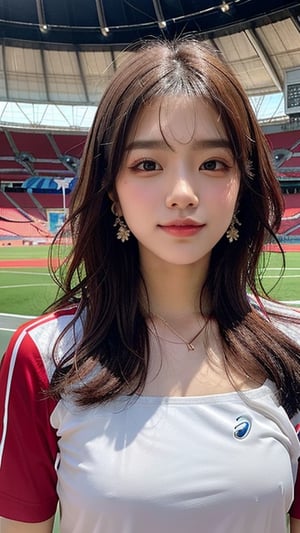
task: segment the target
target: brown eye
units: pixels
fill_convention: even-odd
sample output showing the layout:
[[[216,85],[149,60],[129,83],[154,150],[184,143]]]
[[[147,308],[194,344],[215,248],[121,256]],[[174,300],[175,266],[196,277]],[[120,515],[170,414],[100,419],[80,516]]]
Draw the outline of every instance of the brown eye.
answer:
[[[136,170],[148,172],[161,170],[162,168],[156,161],[152,160],[144,159],[146,160],[141,161],[133,167],[136,169]]]
[[[148,171],[153,171],[157,169],[157,165],[156,165],[155,161],[149,160],[145,160],[138,166],[142,167],[143,170]]]
[[[223,162],[216,159],[212,159],[205,162],[200,166],[200,170],[211,171],[220,171],[225,170],[229,168],[227,164]]]
[[[205,162],[203,165],[204,169],[207,170],[215,170],[216,168],[216,164],[218,163],[214,160],[212,160]]]

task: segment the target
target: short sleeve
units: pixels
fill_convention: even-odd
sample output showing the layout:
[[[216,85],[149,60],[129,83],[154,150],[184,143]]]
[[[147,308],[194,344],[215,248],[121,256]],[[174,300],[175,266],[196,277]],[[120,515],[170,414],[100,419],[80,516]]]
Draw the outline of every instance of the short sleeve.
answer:
[[[9,519],[27,522],[39,522],[48,519],[55,513],[57,504],[55,463],[58,454],[56,433],[50,424],[50,416],[55,406],[56,402],[44,393],[49,387],[49,381],[43,360],[27,328],[24,326],[15,333],[1,362],[0,373],[0,515]]]
[[[290,514],[293,518],[300,519],[300,462],[298,462],[298,472],[295,485],[294,494],[294,500],[292,506],[290,510]],[[293,417],[292,421],[295,426],[296,431],[300,441],[300,412],[294,417]]]

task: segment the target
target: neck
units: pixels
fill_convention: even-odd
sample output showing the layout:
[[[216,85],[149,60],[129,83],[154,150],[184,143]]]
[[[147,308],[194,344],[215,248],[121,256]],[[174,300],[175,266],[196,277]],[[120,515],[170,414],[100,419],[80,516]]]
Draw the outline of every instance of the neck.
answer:
[[[191,316],[199,316],[200,308],[200,296],[206,276],[199,268],[199,266],[191,265],[186,266],[168,265],[159,265],[158,269],[152,267],[151,269],[143,268],[143,276],[146,286],[149,302],[150,312],[158,314],[162,316],[167,320],[181,320],[185,318],[191,318]]]

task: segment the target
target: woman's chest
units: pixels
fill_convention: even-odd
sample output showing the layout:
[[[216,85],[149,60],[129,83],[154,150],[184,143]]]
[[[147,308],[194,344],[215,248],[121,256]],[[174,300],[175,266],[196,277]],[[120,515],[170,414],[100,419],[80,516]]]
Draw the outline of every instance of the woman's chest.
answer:
[[[203,398],[199,402],[192,398],[170,398],[167,402],[154,398],[142,398],[128,405],[117,402],[109,406],[81,411],[76,408],[65,408],[61,419],[57,416],[60,452],[58,475],[61,493],[68,499],[68,487],[72,487],[72,498],[81,505],[97,504],[98,510],[112,510],[117,503],[133,507],[158,503],[167,510],[174,507],[184,509],[195,508],[207,512],[234,501],[240,508],[261,505],[282,505],[287,510],[292,500],[293,482],[291,456],[292,444],[288,436],[276,422],[254,411],[242,402],[205,402]]]

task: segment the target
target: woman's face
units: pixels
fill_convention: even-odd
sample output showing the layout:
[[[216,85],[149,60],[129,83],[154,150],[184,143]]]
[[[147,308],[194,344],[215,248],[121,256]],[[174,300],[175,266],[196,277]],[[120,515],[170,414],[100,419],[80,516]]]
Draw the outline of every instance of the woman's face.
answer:
[[[240,174],[224,128],[215,110],[206,102],[195,98],[179,97],[167,97],[145,107],[139,115],[126,143],[124,157],[117,176],[116,185],[119,210],[139,244],[141,264],[151,266],[151,261],[160,261],[175,265],[208,264],[211,251],[227,230],[236,207],[240,183]]]

